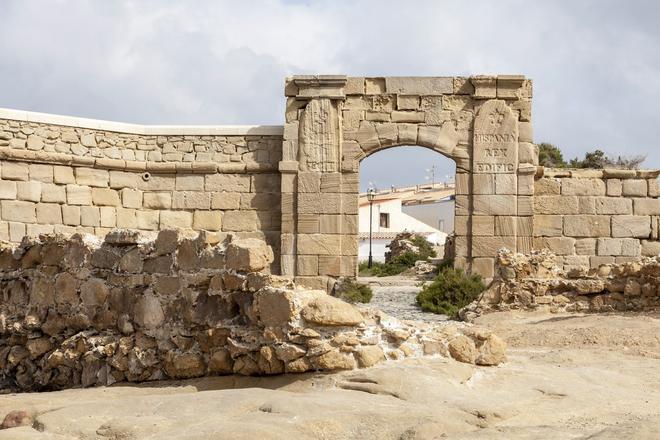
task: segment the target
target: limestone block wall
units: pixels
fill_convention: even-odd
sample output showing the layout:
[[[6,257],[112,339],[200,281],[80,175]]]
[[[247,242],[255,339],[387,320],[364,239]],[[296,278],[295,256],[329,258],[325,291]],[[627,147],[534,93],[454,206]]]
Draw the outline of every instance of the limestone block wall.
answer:
[[[603,264],[622,263],[660,254],[660,187],[657,179],[660,171],[613,170],[577,170],[545,169],[534,183],[533,245],[535,249],[547,248],[557,255],[556,261],[566,269],[574,268],[578,266],[596,268]]]
[[[265,238],[279,254],[281,213],[280,206],[280,180],[277,164],[281,159],[282,127],[193,127],[141,126],[5,110],[0,112],[0,240],[18,242],[26,235],[85,232],[103,236],[113,228],[129,228],[147,232],[176,227],[192,231],[208,230],[222,234],[230,232]],[[279,267],[279,257],[272,269]]]

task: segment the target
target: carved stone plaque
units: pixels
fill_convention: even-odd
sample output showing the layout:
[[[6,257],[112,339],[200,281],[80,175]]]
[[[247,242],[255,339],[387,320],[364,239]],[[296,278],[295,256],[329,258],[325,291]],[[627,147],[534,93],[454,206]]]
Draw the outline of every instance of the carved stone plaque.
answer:
[[[482,105],[475,119],[474,126],[473,151],[473,173],[515,173],[517,166],[518,134],[518,122],[516,116],[503,100],[489,100]]]
[[[311,99],[304,109],[299,128],[299,162],[301,171],[334,172],[339,171],[339,162],[340,158],[339,145],[338,120],[337,111],[330,99]]]

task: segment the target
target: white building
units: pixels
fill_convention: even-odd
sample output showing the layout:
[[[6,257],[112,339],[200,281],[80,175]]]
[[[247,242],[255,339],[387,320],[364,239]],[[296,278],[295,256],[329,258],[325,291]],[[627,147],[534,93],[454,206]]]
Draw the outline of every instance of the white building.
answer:
[[[388,250],[387,246],[398,233],[406,231],[417,233],[424,236],[433,244],[437,246],[443,246],[449,232],[453,231],[453,197],[454,191],[453,187],[425,185],[406,188],[396,188],[383,192],[377,192],[372,205],[373,211],[371,217],[372,239],[372,253],[374,261],[383,262],[385,258],[385,254]],[[369,234],[370,204],[365,194],[361,194],[359,204],[359,261],[368,260],[369,250]],[[444,231],[439,229],[440,224],[445,226]],[[408,212],[403,212],[410,208],[415,208]]]

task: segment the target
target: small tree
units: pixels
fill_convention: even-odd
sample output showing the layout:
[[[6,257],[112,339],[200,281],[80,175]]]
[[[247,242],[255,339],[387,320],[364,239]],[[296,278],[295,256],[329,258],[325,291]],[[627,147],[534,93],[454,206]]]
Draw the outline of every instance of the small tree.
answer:
[[[541,166],[555,168],[562,168],[567,166],[566,162],[564,160],[561,150],[557,147],[549,143],[542,143],[538,144],[539,152],[539,163]]]
[[[637,169],[644,161],[646,157],[644,155],[630,156],[619,156],[615,159],[606,155],[606,153],[601,150],[597,149],[594,151],[585,153],[585,157],[582,161],[577,158],[571,160],[569,166],[573,168],[585,168],[600,169],[608,167],[626,169]]]
[[[638,169],[641,164],[645,161],[647,155],[638,155],[634,156],[618,156],[616,161],[612,162],[615,167],[625,169]]]
[[[584,168],[601,169],[605,167],[609,164],[609,160],[605,154],[602,150],[597,149],[594,151],[585,153],[585,156],[583,160],[578,160],[578,158],[571,160],[570,165],[573,168]]]

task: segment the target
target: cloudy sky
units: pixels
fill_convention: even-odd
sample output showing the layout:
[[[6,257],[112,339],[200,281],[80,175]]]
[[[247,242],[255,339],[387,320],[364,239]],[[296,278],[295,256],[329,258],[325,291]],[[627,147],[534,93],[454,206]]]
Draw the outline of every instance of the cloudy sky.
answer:
[[[193,1],[148,0],[0,0],[0,107],[140,123],[177,124],[281,124],[283,120],[283,78],[290,74],[337,73],[352,75],[454,75],[520,73],[534,79],[534,110],[535,140],[555,143],[571,158],[597,147],[611,154],[647,154],[646,167],[660,167],[660,112],[660,3],[655,0],[526,0],[470,1],[333,0]],[[427,168],[436,163],[438,177],[454,172],[452,164],[441,156],[418,148],[398,148],[375,154],[363,164],[363,180],[382,186],[422,182]]]

